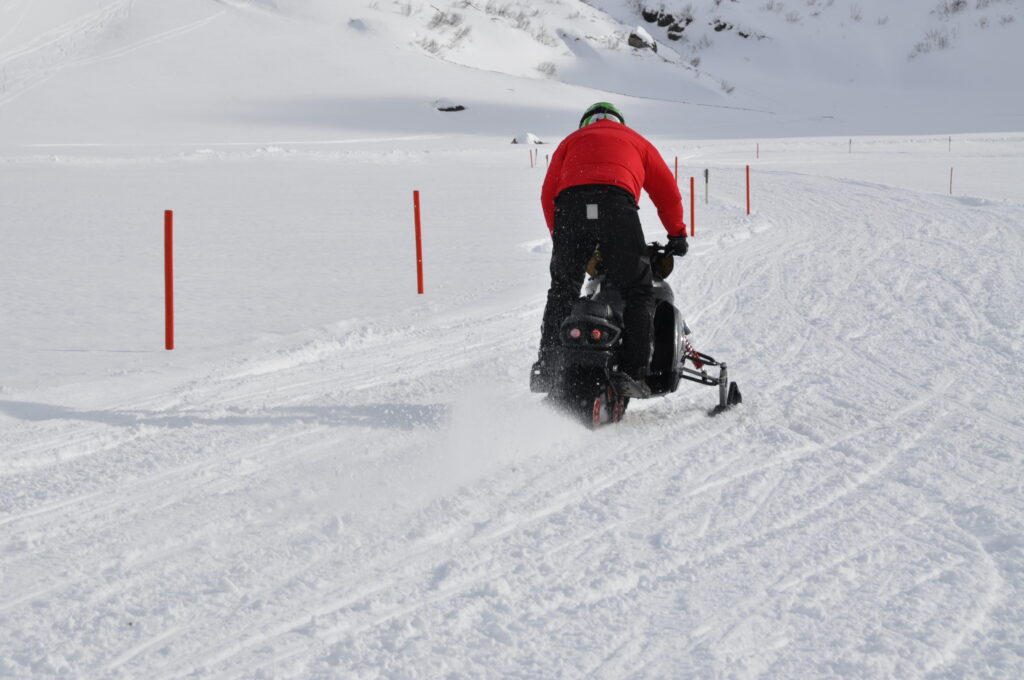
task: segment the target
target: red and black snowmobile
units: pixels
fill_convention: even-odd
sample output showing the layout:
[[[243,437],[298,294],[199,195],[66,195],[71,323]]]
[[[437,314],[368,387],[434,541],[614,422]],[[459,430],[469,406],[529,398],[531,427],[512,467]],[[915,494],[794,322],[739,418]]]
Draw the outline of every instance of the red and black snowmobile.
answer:
[[[736,383],[729,381],[726,364],[694,349],[689,340],[690,331],[674,303],[674,294],[666,279],[673,269],[674,259],[658,242],[647,245],[654,281],[653,352],[648,374],[640,391],[634,386],[624,385],[617,370],[619,352],[622,342],[622,296],[605,278],[597,252],[590,262],[584,293],[560,327],[561,346],[550,355],[551,364],[543,370],[536,366],[531,373],[531,392],[547,394],[547,400],[591,428],[621,420],[631,398],[659,397],[675,392],[683,379],[719,389],[719,403],[708,415],[716,415],[740,403],[743,399]],[[718,368],[717,377],[708,372]]]

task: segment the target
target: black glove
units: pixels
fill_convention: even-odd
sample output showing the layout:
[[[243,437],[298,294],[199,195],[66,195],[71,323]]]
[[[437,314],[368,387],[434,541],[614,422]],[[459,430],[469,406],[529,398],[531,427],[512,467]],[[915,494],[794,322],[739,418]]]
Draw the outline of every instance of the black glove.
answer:
[[[688,244],[686,235],[678,236],[669,237],[665,250],[667,254],[679,257],[685,256],[688,250]]]

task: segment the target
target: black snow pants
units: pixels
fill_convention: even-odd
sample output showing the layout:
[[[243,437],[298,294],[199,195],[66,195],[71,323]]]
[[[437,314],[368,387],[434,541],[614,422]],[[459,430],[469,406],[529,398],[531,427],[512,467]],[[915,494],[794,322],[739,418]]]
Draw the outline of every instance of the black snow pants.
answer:
[[[624,189],[609,185],[583,185],[564,190],[556,197],[553,237],[553,248],[550,266],[551,282],[544,314],[540,347],[541,353],[560,345],[559,328],[579,296],[588,262],[598,246],[609,281],[622,291],[624,302],[623,322],[624,332],[620,369],[635,378],[645,376],[649,362],[652,331],[653,301],[652,274],[636,203],[632,194]]]

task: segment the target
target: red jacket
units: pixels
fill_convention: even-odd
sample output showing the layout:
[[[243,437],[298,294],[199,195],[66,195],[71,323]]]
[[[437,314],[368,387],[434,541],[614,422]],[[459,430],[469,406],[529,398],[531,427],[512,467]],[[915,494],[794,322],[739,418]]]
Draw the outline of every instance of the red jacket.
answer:
[[[570,187],[588,184],[609,184],[629,190],[639,202],[641,188],[647,192],[657,208],[661,222],[670,236],[685,235],[682,200],[675,178],[659,153],[643,136],[622,124],[609,120],[599,120],[574,132],[564,139],[554,152],[543,184],[541,200],[548,228],[553,232],[554,226],[555,199],[560,192]]]

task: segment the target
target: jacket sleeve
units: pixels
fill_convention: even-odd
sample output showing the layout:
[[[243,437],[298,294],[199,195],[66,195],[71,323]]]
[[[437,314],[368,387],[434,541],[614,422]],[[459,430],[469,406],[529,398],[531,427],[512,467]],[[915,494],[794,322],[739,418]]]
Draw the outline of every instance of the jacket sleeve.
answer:
[[[682,199],[674,175],[656,148],[648,142],[645,158],[645,176],[644,189],[649,195],[656,207],[661,221],[669,236],[686,236],[686,226],[683,221],[684,217]]]
[[[552,157],[542,186],[541,199],[544,215],[549,232],[553,234],[554,227],[555,199],[565,153],[565,145],[564,140],[556,149]]]

